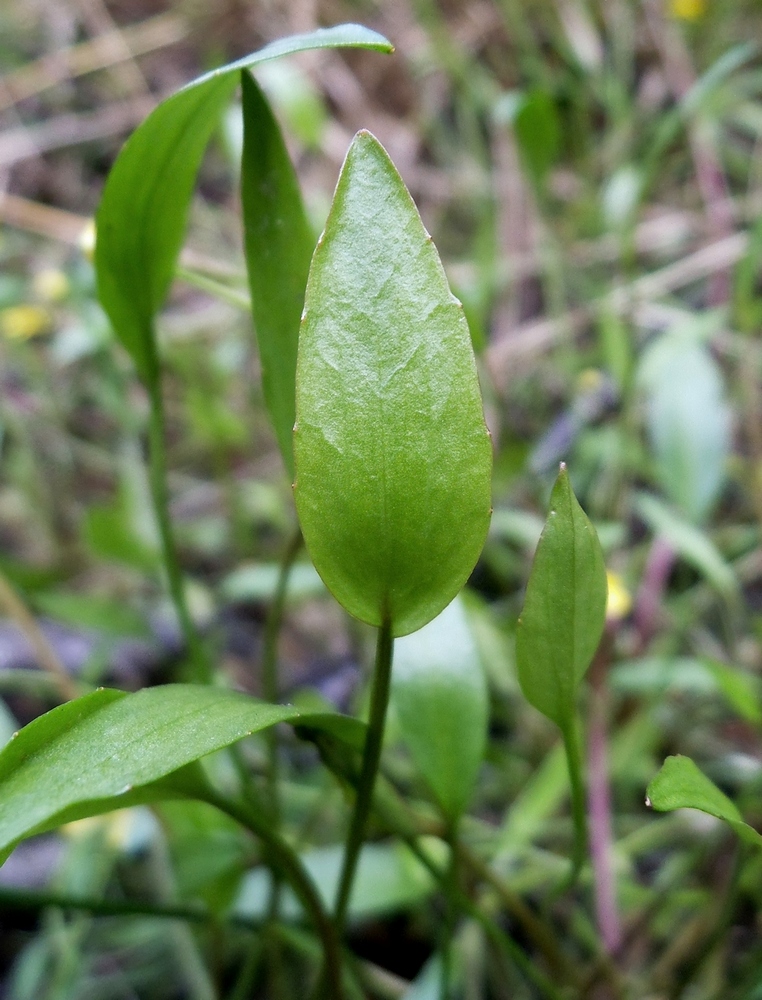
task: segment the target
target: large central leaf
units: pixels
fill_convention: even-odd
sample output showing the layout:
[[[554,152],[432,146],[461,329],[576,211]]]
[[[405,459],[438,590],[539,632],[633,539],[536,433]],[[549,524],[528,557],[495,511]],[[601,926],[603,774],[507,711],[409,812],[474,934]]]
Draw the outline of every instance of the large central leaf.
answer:
[[[396,636],[421,628],[449,603],[469,576],[484,543],[490,515],[491,446],[483,415],[474,357],[462,306],[451,294],[439,257],[404,184],[385,151],[371,134],[361,131],[354,140],[343,167],[324,234],[319,241],[310,270],[299,346],[294,447],[296,470],[295,497],[305,540],[316,567],[334,596],[356,617],[377,626],[388,619]]]

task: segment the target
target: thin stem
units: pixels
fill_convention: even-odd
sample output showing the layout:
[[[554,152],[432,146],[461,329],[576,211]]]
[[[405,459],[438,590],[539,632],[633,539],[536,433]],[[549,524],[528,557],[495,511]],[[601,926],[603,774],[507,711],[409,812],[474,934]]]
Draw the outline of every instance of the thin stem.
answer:
[[[265,700],[270,703],[277,703],[279,696],[278,657],[278,640],[281,628],[290,573],[302,542],[301,531],[298,527],[289,540],[281,562],[276,588],[269,607],[265,624],[261,665],[262,689]],[[270,955],[270,965],[273,971],[273,984],[283,980],[283,972],[280,940],[271,931],[272,926],[277,923],[280,909],[281,887],[280,881],[274,872],[268,904],[268,932],[265,937]],[[274,725],[266,731],[268,754],[267,779],[267,797],[274,827],[278,828],[280,821],[280,804],[278,790],[279,762],[278,755],[278,729]],[[282,991],[274,990],[275,995],[282,995]]]
[[[265,700],[271,703],[277,703],[279,696],[279,687],[277,645],[282,623],[289,577],[295,560],[303,542],[301,532],[298,528],[289,540],[281,562],[276,588],[270,605],[265,623],[261,664],[262,692]],[[271,727],[267,732],[269,756],[268,769],[268,790],[273,817],[277,821],[279,810],[277,790],[278,767],[277,750],[277,727]]]
[[[248,295],[222,282],[201,273],[189,267],[179,264],[175,271],[175,276],[193,287],[206,292],[217,299],[245,312],[249,312],[251,308],[251,301]]]
[[[0,887],[0,905],[5,909],[13,909],[25,911],[34,911],[50,907],[66,910],[79,910],[101,916],[145,916],[163,919],[180,920],[195,923],[214,923],[218,918],[204,907],[178,904],[159,904],[130,900],[106,900],[59,893]],[[258,927],[261,922],[233,916],[224,918],[225,922],[238,924],[246,928]]]
[[[606,713],[607,701],[606,674],[610,660],[612,636],[608,630],[590,669],[590,699],[588,733],[590,842],[598,933],[605,949],[611,956],[618,952],[622,944],[621,921],[617,904],[613,860],[612,807],[607,762],[607,748]]]
[[[460,855],[458,849],[457,820],[448,825],[446,840],[450,849],[450,857],[445,876],[447,890],[445,894],[446,906],[446,914],[443,926],[441,951],[442,955],[442,970],[440,996],[441,1000],[448,1000],[452,989],[453,981],[453,939],[459,911],[456,900],[456,896],[460,887]]]
[[[197,681],[208,681],[210,677],[209,665],[190,615],[169,512],[169,497],[167,483],[168,466],[165,439],[165,417],[160,382],[157,377],[148,388],[150,403],[149,436],[149,476],[152,495],[161,541],[164,565],[167,576],[170,592],[191,664],[193,679]]]
[[[324,973],[331,991],[332,1000],[342,1000],[344,994],[341,971],[341,958],[338,932],[325,909],[313,882],[298,856],[271,826],[268,820],[250,808],[245,801],[228,798],[210,787],[204,790],[203,799],[236,820],[261,839],[267,848],[271,861],[291,885],[312,921],[323,947]]]
[[[378,634],[369,720],[355,804],[345,848],[344,861],[335,906],[335,922],[338,934],[343,933],[348,905],[359,855],[373,799],[373,794],[382,748],[386,713],[389,697],[393,649],[393,641],[390,622],[386,621],[381,626]]]
[[[582,757],[579,734],[576,719],[572,716],[562,732],[566,754],[568,771],[571,789],[571,803],[574,828],[574,844],[572,858],[572,870],[563,890],[571,888],[575,883],[586,860],[588,839],[585,788],[584,790]]]

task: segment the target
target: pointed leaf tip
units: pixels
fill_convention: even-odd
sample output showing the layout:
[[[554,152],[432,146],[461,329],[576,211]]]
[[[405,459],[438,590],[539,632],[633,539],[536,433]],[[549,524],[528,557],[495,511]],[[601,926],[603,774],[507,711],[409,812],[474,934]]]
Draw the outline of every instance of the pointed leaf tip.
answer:
[[[548,517],[537,547],[517,632],[516,651],[519,679],[524,695],[530,703],[564,730],[573,717],[577,687],[587,669],[598,646],[605,622],[607,582],[603,556],[595,530],[576,499],[565,464],[561,463],[559,474],[551,494]]]

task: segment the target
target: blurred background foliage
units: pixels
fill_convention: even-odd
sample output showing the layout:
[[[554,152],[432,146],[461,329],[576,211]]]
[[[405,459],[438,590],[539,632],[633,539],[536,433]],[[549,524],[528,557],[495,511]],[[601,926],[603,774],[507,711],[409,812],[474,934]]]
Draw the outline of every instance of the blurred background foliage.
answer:
[[[397,53],[313,52],[257,70],[285,130],[317,235],[353,132],[368,127],[388,149],[417,202],[469,318],[495,450],[494,515],[488,543],[466,593],[468,669],[486,672],[490,735],[462,833],[501,878],[500,887],[473,874],[475,899],[499,913],[537,969],[548,963],[500,893],[507,887],[550,922],[564,959],[587,971],[568,996],[762,998],[761,857],[741,851],[724,828],[696,814],[651,815],[643,789],[668,753],[688,752],[759,827],[762,774],[762,385],[762,223],[762,5],[756,0],[282,0],[160,3],[155,0],[3,0],[0,17],[0,740],[60,699],[57,674],[133,689],[180,676],[183,652],[162,577],[144,465],[146,399],[95,298],[89,226],[107,171],[127,133],[164,97],[198,73],[286,34],[354,19],[387,35]],[[297,996],[316,943],[298,922],[255,940],[280,958],[265,977],[249,925],[262,919],[269,883],[256,843],[207,806],[170,804],[86,821],[20,847],[0,873],[0,996],[9,999]],[[247,297],[236,181],[241,147],[240,116],[232,108],[206,158],[178,279],[161,321],[174,517],[194,615],[214,648],[221,680],[257,694],[263,626],[280,559],[296,527],[291,492],[263,406]],[[572,841],[564,763],[553,727],[521,701],[514,670],[513,638],[531,558],[559,460],[566,460],[579,499],[599,530],[610,575],[609,623],[585,693],[594,860],[573,897],[551,900]],[[427,873],[401,843],[385,837],[364,850],[351,937],[371,996],[438,997],[437,952],[444,909]],[[280,646],[282,694],[291,700],[361,709],[370,635],[333,605],[306,560],[296,562]],[[342,794],[305,745],[285,743],[283,816],[321,886],[336,878],[344,810]],[[453,984],[467,999],[543,996],[521,968],[495,956],[477,923],[459,924]],[[405,734],[404,699],[389,728],[384,777],[435,821],[440,769]],[[101,899],[103,912],[44,907],[31,890]],[[181,923],[151,912],[150,902],[193,909]],[[244,751],[255,775],[264,769],[265,747],[253,739]]]

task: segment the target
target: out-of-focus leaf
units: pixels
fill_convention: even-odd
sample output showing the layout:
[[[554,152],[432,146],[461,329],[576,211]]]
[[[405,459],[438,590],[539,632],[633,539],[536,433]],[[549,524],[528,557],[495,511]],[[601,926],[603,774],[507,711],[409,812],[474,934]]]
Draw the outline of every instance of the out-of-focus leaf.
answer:
[[[253,563],[241,565],[224,578],[221,585],[221,593],[225,600],[235,602],[253,601],[266,602],[272,600],[281,571],[280,563]],[[325,586],[313,566],[308,563],[297,563],[291,570],[288,581],[287,594],[288,599],[295,600],[318,596],[325,594]]]
[[[550,511],[537,548],[516,636],[516,650],[518,674],[523,693],[531,704],[567,733],[574,717],[577,686],[588,668],[597,647],[604,627],[607,590],[606,572],[602,552],[595,530],[576,500],[566,469],[562,467],[550,498]]]
[[[680,808],[691,808],[699,810],[728,823],[737,835],[747,843],[762,847],[762,836],[752,827],[744,822],[738,808],[711,780],[702,773],[691,758],[677,754],[666,759],[661,769],[647,787],[647,802],[657,811],[670,811]]]
[[[677,657],[647,657],[618,663],[610,670],[609,683],[612,691],[622,694],[649,695],[658,695],[673,691],[701,697],[723,695],[730,706],[751,723],[762,722],[762,712],[760,708],[760,686],[756,677],[734,666],[705,658]]]
[[[441,1000],[442,990],[443,973],[441,955],[435,954],[426,963],[403,995],[402,1000]]]
[[[288,473],[294,475],[292,435],[295,417],[295,381],[299,329],[309,268],[315,243],[303,205],[299,185],[277,122],[262,91],[247,71],[242,76],[242,103],[244,127],[241,185],[246,257],[254,322],[261,362],[264,396]]]
[[[702,662],[714,679],[719,689],[731,706],[745,719],[755,725],[762,723],[762,701],[759,677],[735,666],[711,659],[706,657]]]
[[[300,141],[310,148],[319,148],[328,117],[328,113],[321,97],[309,77],[296,65],[288,60],[267,62],[257,73],[257,78],[275,110],[282,116],[286,125]]]
[[[150,636],[150,631],[147,621],[139,612],[123,602],[119,602],[91,596],[60,591],[39,592],[34,597],[34,606],[43,613],[69,625],[84,629],[93,629],[113,635],[146,638]]]
[[[391,46],[385,38],[358,25],[342,25],[276,41],[255,53],[203,75],[160,104],[135,131],[125,145],[109,175],[96,218],[97,241],[95,255],[99,297],[121,342],[130,354],[142,379],[150,386],[158,379],[158,362],[153,320],[167,293],[183,239],[191,195],[202,156],[222,112],[238,83],[238,71],[280,56],[316,48],[354,46],[390,52]]]
[[[647,351],[642,361],[639,376],[646,392],[647,427],[661,487],[692,523],[699,524],[705,521],[724,487],[731,444],[731,411],[726,399],[720,370],[706,349],[688,336],[676,333],[664,336]]]
[[[242,875],[250,862],[251,846],[250,839],[239,824],[207,803],[190,801],[162,802],[156,809],[167,836],[167,841],[172,859],[178,899],[203,899],[217,912],[233,903]]]
[[[513,125],[521,155],[531,179],[538,185],[543,183],[548,172],[558,159],[561,145],[561,127],[555,102],[551,94],[545,90],[538,88],[527,93],[521,101],[515,114]]]
[[[429,895],[434,887],[433,879],[429,871],[404,844],[396,843],[365,844],[361,852],[349,906],[349,920],[359,921],[406,910],[418,904]],[[343,861],[343,847],[336,845],[312,850],[301,855],[301,860],[312,878],[326,906],[330,908],[335,898]],[[270,873],[262,869],[256,869],[245,877],[234,911],[237,915],[256,918],[266,916],[270,891]],[[301,914],[301,907],[291,891],[287,889],[283,892],[281,913],[285,919],[297,919]]]
[[[461,601],[457,597],[440,615],[417,632],[398,641],[395,646],[392,680],[392,698],[402,734],[416,764],[448,818],[455,821],[467,806],[486,746],[488,717],[488,697],[485,678],[474,639]]]
[[[337,600],[354,616],[376,626],[388,621],[396,637],[417,630],[437,615],[460,590],[474,566],[486,537],[490,513],[491,446],[483,415],[474,356],[462,307],[450,292],[439,258],[405,185],[382,147],[368,132],[360,132],[352,143],[339,179],[330,215],[312,261],[300,336],[297,376],[297,419],[294,438],[296,470],[295,499],[308,550],[320,575]]]
[[[725,560],[709,537],[699,528],[687,522],[654,496],[642,493],[635,496],[635,506],[637,511],[656,534],[661,535],[682,558],[706,577],[707,581],[729,600],[734,599],[738,592],[738,582],[732,568]]]

